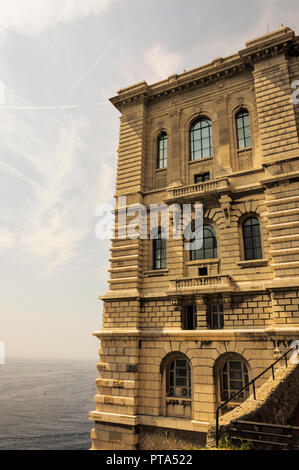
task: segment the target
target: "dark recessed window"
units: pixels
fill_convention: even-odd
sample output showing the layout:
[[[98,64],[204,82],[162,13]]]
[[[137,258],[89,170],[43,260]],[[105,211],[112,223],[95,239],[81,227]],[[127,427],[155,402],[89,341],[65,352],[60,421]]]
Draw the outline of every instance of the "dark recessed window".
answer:
[[[230,398],[241,389],[247,385],[249,381],[248,378],[248,370],[245,363],[240,360],[228,360],[224,365],[222,369],[221,376],[221,397],[222,401],[226,401]],[[249,390],[245,389],[242,393],[237,396],[233,401],[240,402],[245,400],[249,395]]]
[[[196,160],[211,156],[213,155],[212,132],[212,124],[210,119],[206,118],[201,118],[192,124],[190,128],[190,160]]]
[[[223,304],[220,303],[216,303],[211,305],[211,328],[214,329],[223,329],[224,325],[223,305]]]
[[[167,167],[167,136],[166,132],[162,132],[159,136],[158,138],[157,153],[157,167],[158,169],[162,169]]]
[[[199,276],[207,276],[208,274],[208,268],[206,267],[202,267],[198,269],[198,272]]]
[[[169,366],[167,370],[167,392],[166,390],[167,397],[177,397],[184,398],[182,397],[191,398],[191,369],[188,361],[182,358],[179,358],[172,361]]]
[[[260,230],[260,225],[259,221],[257,217],[248,217],[244,222],[242,226],[243,233],[244,249],[244,256],[245,260],[249,260],[262,259],[262,248]]]
[[[249,113],[246,109],[242,109],[237,113],[236,118],[237,133],[238,149],[242,149],[244,148],[251,147],[252,145],[251,135],[250,118]]]
[[[208,172],[200,174],[194,176],[194,181],[196,184],[199,183],[205,182],[210,180],[210,173]]]
[[[163,236],[162,235],[161,228],[159,228],[158,233],[158,238],[153,240],[153,264],[154,269],[165,269],[166,267],[166,239],[161,237]]]
[[[191,261],[203,259],[212,259],[217,258],[217,246],[216,231],[212,226],[208,225],[204,225],[202,231],[203,238],[202,243],[202,247],[197,250],[190,250],[190,257]],[[195,240],[196,234],[195,235],[191,242]]]
[[[186,330],[195,330],[197,326],[196,310],[196,306],[195,304],[191,304],[186,306],[183,312],[183,329]]]

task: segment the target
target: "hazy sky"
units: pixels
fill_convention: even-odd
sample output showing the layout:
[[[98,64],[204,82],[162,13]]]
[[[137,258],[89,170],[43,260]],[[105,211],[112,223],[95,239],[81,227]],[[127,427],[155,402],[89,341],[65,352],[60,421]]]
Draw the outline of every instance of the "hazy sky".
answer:
[[[7,356],[97,358],[98,341],[91,336],[92,331],[100,328],[101,306],[98,296],[106,291],[109,243],[97,240],[94,231],[96,224],[95,209],[100,203],[113,201],[119,114],[108,100],[118,89],[142,80],[150,83],[204,64],[217,57],[231,54],[243,48],[247,40],[280,27],[281,23],[293,27],[299,33],[299,0],[208,0],[23,0],[0,0],[0,81],[5,85],[0,87],[0,261],[0,338],[6,343]]]

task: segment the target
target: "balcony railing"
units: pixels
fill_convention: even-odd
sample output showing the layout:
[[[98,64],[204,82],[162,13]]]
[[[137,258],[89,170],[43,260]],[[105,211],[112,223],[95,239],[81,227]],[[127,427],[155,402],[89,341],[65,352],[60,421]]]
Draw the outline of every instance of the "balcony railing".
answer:
[[[229,189],[229,182],[225,177],[224,179],[214,180],[201,183],[194,184],[186,186],[174,188],[169,191],[169,200],[184,199],[190,199],[194,198],[198,196],[203,196],[208,195],[211,193],[227,192]]]
[[[171,281],[171,291],[188,291],[190,290],[195,291],[205,291],[210,289],[215,290],[231,290],[232,287],[230,275],[218,275],[216,276],[205,276],[193,278],[184,278]]]

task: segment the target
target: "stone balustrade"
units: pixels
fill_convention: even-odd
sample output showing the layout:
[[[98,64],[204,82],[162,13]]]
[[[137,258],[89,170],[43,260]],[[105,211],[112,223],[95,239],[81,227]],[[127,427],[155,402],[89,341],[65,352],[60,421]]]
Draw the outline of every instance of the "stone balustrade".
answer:
[[[218,289],[222,291],[227,289],[232,290],[231,279],[229,275],[218,275],[216,276],[206,276],[191,278],[186,278],[178,279],[170,281],[171,283],[171,291],[186,291],[190,290],[195,291],[205,291],[211,289]]]
[[[229,182],[225,177],[224,179],[214,180],[190,185],[176,188],[170,190],[169,201],[180,199],[190,199],[194,198],[198,196],[202,197],[211,193],[226,193],[229,189]]]

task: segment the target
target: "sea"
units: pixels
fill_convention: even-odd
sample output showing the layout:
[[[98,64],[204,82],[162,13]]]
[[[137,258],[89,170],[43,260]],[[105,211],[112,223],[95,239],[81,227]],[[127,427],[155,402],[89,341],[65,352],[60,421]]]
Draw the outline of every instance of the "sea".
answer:
[[[0,450],[88,450],[91,444],[90,435],[92,424],[88,419],[88,412],[96,408],[93,400],[96,390],[94,382],[97,375],[96,357],[94,361],[82,360],[50,360],[7,359],[5,364],[0,366]]]

